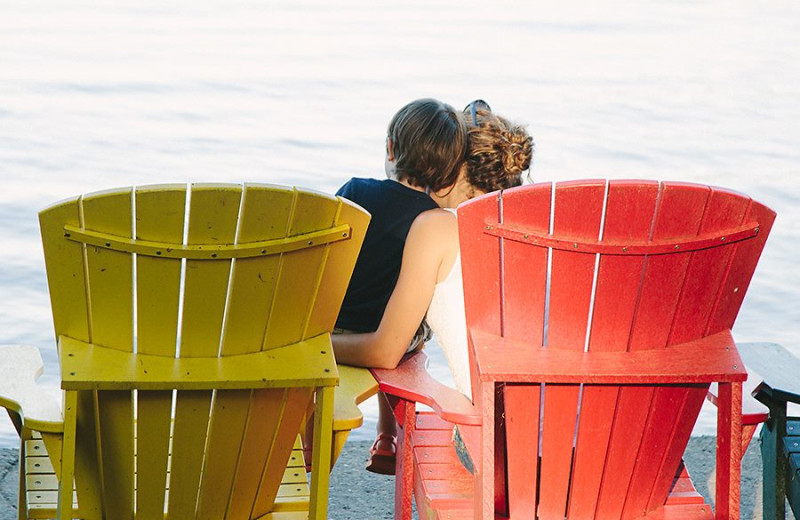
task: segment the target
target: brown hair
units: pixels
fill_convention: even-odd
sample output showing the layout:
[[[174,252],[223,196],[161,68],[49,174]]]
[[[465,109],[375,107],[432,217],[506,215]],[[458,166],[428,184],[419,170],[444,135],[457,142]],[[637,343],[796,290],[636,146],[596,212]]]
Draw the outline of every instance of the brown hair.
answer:
[[[392,142],[397,180],[406,180],[414,186],[430,188],[433,192],[454,185],[466,153],[466,125],[463,115],[455,110],[449,105],[434,99],[418,99],[399,109],[388,125],[388,137]]]
[[[512,122],[485,109],[476,109],[474,122],[469,116],[467,120],[468,127],[467,180],[472,187],[487,192],[522,185],[522,173],[530,168],[534,146],[533,140],[524,126]]]

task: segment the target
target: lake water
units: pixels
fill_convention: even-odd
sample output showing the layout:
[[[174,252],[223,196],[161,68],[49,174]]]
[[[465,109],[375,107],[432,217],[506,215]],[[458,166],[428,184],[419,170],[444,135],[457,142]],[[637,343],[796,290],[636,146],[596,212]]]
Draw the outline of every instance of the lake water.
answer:
[[[778,341],[800,356],[800,187],[800,9],[794,0],[734,2],[715,0],[556,2],[413,1],[391,4],[357,0],[260,2],[146,1],[108,3],[39,1],[0,2],[0,343],[25,343],[40,346],[47,364],[43,384],[56,393],[57,370],[36,214],[45,205],[72,195],[118,186],[171,182],[254,181],[298,185],[331,192],[352,176],[382,177],[385,125],[398,108],[415,97],[437,97],[459,108],[475,98],[485,98],[497,112],[528,124],[537,142],[533,179],[636,178],[691,181],[719,185],[745,192],[774,208],[779,216],[733,332],[739,341]],[[712,412],[704,411],[695,433],[712,433],[715,424]],[[10,421],[0,420],[0,446],[15,443]],[[370,425],[354,433],[355,438],[370,438]],[[365,407],[368,423],[374,424],[375,406]],[[437,355],[438,372],[447,372]]]

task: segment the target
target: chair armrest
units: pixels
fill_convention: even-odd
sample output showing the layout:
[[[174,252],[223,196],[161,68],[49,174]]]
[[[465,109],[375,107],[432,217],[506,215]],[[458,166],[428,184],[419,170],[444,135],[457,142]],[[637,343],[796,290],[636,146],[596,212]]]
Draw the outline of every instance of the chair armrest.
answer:
[[[745,381],[747,375],[730,332],[726,331],[694,341],[671,346],[663,349],[622,352],[588,352],[544,347],[520,341],[512,340],[478,330],[469,330],[479,380],[486,382],[495,381],[529,383],[642,384],[705,384],[716,381],[723,382]]]
[[[46,432],[63,432],[63,417],[60,404],[57,397],[45,391],[36,384],[36,380],[41,374],[43,370],[43,361],[37,348],[32,346],[9,345],[0,347],[0,405],[19,415],[23,425],[28,429]]]
[[[751,393],[755,396],[764,395],[778,401],[786,401],[800,404],[800,360],[780,345],[773,343],[744,343],[739,346],[740,354],[748,371],[757,374],[760,380]]]
[[[394,369],[369,369],[378,382],[380,390],[388,394],[426,405],[433,409],[435,413],[445,420],[457,424],[480,425],[482,420],[479,411],[464,394],[441,383],[431,376],[427,370],[427,357],[422,351],[404,357],[400,364]]]
[[[333,431],[351,430],[360,427],[363,423],[363,415],[357,405],[378,392],[378,384],[368,369],[342,365],[338,365],[340,384],[335,388],[333,423]]]
[[[338,385],[338,375],[329,334],[326,333],[294,344],[259,352],[215,358],[177,358],[124,352],[80,341],[64,336],[59,337],[62,390],[164,390],[168,389],[191,390],[275,388],[333,386]]]

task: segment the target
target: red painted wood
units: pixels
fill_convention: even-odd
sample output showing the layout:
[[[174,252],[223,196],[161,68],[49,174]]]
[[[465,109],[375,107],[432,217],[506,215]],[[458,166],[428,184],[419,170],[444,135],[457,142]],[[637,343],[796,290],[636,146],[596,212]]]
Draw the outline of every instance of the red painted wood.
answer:
[[[540,385],[507,385],[504,392],[506,421],[507,449],[512,459],[508,464],[507,472],[508,513],[510,518],[534,517],[537,509],[537,488],[534,484],[538,478],[538,457],[539,447],[538,442],[539,420]]]
[[[752,200],[745,219],[757,221],[759,225],[759,233],[757,238],[740,243],[736,245],[736,253],[729,267],[729,272],[720,295],[719,307],[708,325],[707,333],[711,334],[724,329],[732,327],[741,305],[773,223],[776,216],[775,212],[759,203]]]
[[[647,416],[655,389],[651,387],[624,387],[620,391],[609,447],[608,461],[606,465],[596,513],[599,518],[617,518],[621,516],[637,460],[654,459],[654,455],[643,445]],[[637,285],[638,299],[627,350],[637,351],[663,348],[667,343],[691,253],[677,253],[669,255],[660,255],[647,258],[641,282]],[[697,235],[710,189],[706,187],[685,185],[674,183],[663,183],[660,189],[657,207],[652,224],[651,238],[655,240],[692,237]]]
[[[443,419],[461,424],[480,424],[480,416],[477,409],[465,395],[441,383],[432,377],[426,370],[427,358],[424,352],[418,352],[405,357],[396,369],[370,369],[377,382],[381,391],[387,394],[399,397],[406,400],[424,404],[436,410]]]
[[[585,386],[577,435],[574,468],[572,476],[569,516],[576,518],[593,518],[606,459],[612,423],[608,420],[618,398],[618,388],[613,386]],[[638,300],[638,289],[645,260],[641,257],[601,256],[597,278],[594,308],[588,349],[590,353],[609,352],[625,352]],[[642,241],[649,238],[658,194],[658,182],[609,181],[602,241]]]
[[[728,265],[738,244],[732,244],[692,253],[668,341],[671,345],[702,336],[707,332],[710,319],[719,299],[721,285],[728,271]],[[684,404],[670,423],[660,418],[652,419],[647,426],[645,443],[664,446],[662,458],[658,472],[652,472],[651,467],[659,467],[657,460],[648,461],[641,458],[633,474],[639,485],[631,494],[626,507],[630,506],[635,510],[645,505],[646,488],[642,474],[649,481],[654,478],[650,501],[651,508],[667,493],[670,483],[667,477],[671,468],[676,467],[679,463],[704,399],[704,391],[686,389],[683,395]],[[746,218],[746,211],[750,204],[749,198],[712,187],[698,233],[702,235],[724,232],[731,227],[751,222]],[[658,401],[670,389],[658,389],[653,402]],[[672,429],[665,428],[663,424],[673,424]]]
[[[541,460],[539,514],[545,517],[562,517],[566,511],[574,437],[580,389],[579,385],[555,386],[546,385],[544,389],[544,405],[541,437],[542,453]],[[596,257],[592,254],[553,250],[550,277],[547,348],[582,352],[585,347]],[[605,186],[605,181],[564,182],[556,185],[553,214],[553,234],[557,237],[570,237],[580,240],[596,240],[600,235]]]
[[[533,348],[525,342],[509,340],[474,330],[472,335],[481,347],[476,353],[482,378],[487,381],[502,381],[526,383],[545,382],[565,384],[583,382],[591,384],[603,383],[626,384],[669,383],[708,383],[712,381],[743,381],[747,375],[729,330],[667,349],[647,350],[632,352],[578,352],[548,348]]]
[[[740,499],[741,455],[740,451],[742,446],[740,417],[741,403],[741,383],[723,384],[719,385],[717,428],[716,489],[715,498],[715,519],[739,518]]]
[[[415,403],[401,399],[399,407],[395,407],[396,413],[404,419],[398,422],[396,458],[395,489],[395,519],[406,520],[412,520],[412,497],[414,486],[414,471],[413,450],[411,440],[416,426]]]
[[[497,495],[495,488],[496,476],[495,472],[496,462],[495,458],[497,451],[494,446],[495,436],[495,404],[496,392],[494,384],[480,382],[478,387],[480,391],[474,395],[478,397],[483,417],[482,427],[480,431],[480,452],[479,457],[474,457],[473,461],[478,460],[475,469],[475,479],[474,509],[479,514],[478,518],[485,520],[494,519],[496,508],[505,509],[505,497]]]
[[[500,218],[500,201],[498,193],[491,193],[473,199],[461,205],[458,210],[460,254],[462,265],[481,266],[481,275],[463,276],[466,321],[470,326],[497,334],[502,334],[501,314],[502,304],[500,269],[500,242],[498,238],[483,233],[487,224],[498,222]],[[472,377],[472,396],[476,400],[479,392],[474,366],[470,358]]]
[[[536,247],[505,239],[502,243],[504,261],[503,268],[503,337],[523,340],[535,344],[543,344],[544,329],[548,250],[544,247]],[[551,184],[539,184],[529,189],[520,188],[508,190],[503,193],[503,224],[509,226],[522,225],[533,231],[549,233],[550,223]]]

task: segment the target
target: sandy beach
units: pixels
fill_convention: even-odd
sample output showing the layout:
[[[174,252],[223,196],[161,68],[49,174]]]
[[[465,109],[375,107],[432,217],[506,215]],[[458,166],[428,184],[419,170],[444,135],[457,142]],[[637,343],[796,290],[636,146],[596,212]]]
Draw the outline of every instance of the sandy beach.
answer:
[[[366,472],[363,468],[370,441],[355,441],[347,444],[332,474],[331,488],[329,502],[329,519],[334,520],[380,520],[393,518],[393,477],[382,476]],[[708,436],[701,436],[690,439],[685,458],[687,466],[698,490],[707,500],[711,500],[714,488],[713,472],[714,464],[715,438]],[[741,520],[761,520],[761,462],[758,439],[754,439],[743,460],[742,469],[742,497]],[[12,520],[17,518],[16,503],[18,468],[16,450],[5,448],[0,450],[0,520]],[[787,518],[794,518],[789,512]]]

